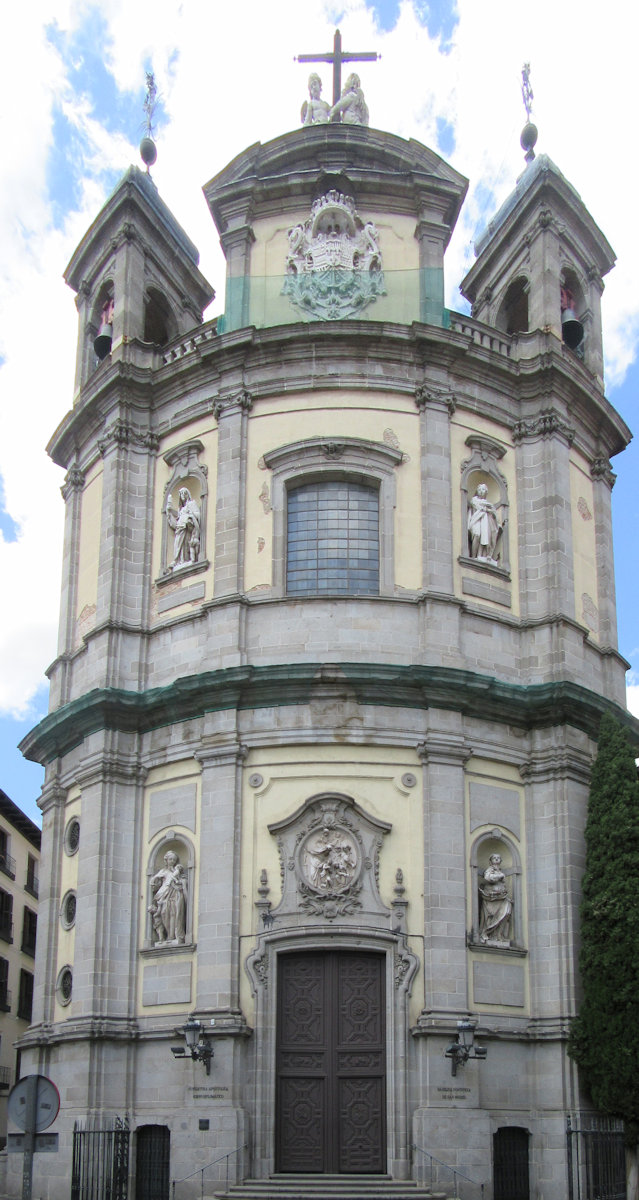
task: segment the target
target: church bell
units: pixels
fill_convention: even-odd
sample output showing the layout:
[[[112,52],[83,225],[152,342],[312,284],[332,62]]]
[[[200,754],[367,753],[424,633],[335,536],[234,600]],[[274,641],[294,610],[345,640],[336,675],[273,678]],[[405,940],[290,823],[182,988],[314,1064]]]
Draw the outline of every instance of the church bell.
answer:
[[[572,307],[563,310],[561,315],[562,329],[562,337],[564,342],[571,350],[575,350],[579,345],[583,339],[584,333],[584,329],[582,324],[578,319]]]
[[[94,350],[100,362],[111,353],[112,343],[113,331],[111,322],[102,321],[99,332],[94,341]]]

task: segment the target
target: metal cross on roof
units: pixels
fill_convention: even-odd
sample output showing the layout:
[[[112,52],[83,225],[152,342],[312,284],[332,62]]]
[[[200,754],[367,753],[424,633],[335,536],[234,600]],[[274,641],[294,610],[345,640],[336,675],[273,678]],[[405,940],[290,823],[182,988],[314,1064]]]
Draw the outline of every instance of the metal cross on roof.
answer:
[[[527,121],[530,122],[532,107],[532,103],[534,95],[530,81],[530,63],[525,63],[522,70],[522,95],[526,112]]]
[[[341,66],[343,62],[358,61],[374,61],[382,56],[374,52],[368,52],[352,53],[343,51],[340,31],[335,30],[333,51],[321,54],[301,54],[296,57],[298,62],[327,62],[333,64],[333,106],[340,99],[341,91]]]

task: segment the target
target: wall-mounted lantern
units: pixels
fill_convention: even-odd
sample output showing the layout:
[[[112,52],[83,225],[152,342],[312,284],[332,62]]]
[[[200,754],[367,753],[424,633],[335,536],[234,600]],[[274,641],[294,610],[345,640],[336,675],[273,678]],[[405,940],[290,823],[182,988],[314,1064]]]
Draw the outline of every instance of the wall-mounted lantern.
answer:
[[[449,1045],[445,1052],[445,1056],[451,1058],[452,1075],[456,1076],[458,1066],[464,1066],[470,1058],[484,1060],[487,1055],[487,1048],[475,1045],[474,1036],[477,1023],[465,1018],[457,1022],[457,1040]]]
[[[210,1075],[210,1066],[214,1051],[207,1037],[202,1024],[199,1020],[190,1015],[185,1025],[175,1029],[176,1034],[185,1038],[186,1046],[171,1046],[171,1053],[177,1058],[182,1058],[190,1056],[193,1061],[199,1061],[204,1064],[206,1075]],[[214,1025],[213,1018],[210,1025]]]

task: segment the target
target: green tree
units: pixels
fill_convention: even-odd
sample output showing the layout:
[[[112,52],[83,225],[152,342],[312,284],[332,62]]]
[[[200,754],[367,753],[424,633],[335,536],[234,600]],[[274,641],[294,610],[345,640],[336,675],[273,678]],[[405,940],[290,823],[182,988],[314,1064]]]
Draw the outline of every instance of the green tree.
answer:
[[[568,1051],[581,1068],[594,1105],[602,1113],[623,1118],[632,1160],[636,1160],[639,1137],[639,787],[634,752],[625,729],[607,712],[601,722],[597,756],[593,767],[586,828],[586,861],[581,908],[581,938],[580,967],[584,998],[571,1030]]]

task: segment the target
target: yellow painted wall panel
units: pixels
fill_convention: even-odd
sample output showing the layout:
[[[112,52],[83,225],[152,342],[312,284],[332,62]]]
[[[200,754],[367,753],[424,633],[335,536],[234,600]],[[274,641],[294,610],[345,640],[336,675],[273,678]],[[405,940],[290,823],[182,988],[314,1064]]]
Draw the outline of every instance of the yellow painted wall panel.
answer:
[[[417,411],[408,399],[387,394],[315,392],[311,395],[288,396],[265,401],[252,413],[249,428],[246,517],[245,586],[247,591],[272,587],[272,546],[273,518],[271,508],[271,474],[262,462],[264,453],[310,437],[357,437],[392,445],[407,456],[395,470],[397,495],[394,520],[395,584],[401,588],[417,590],[421,587],[421,500],[419,422]]]

